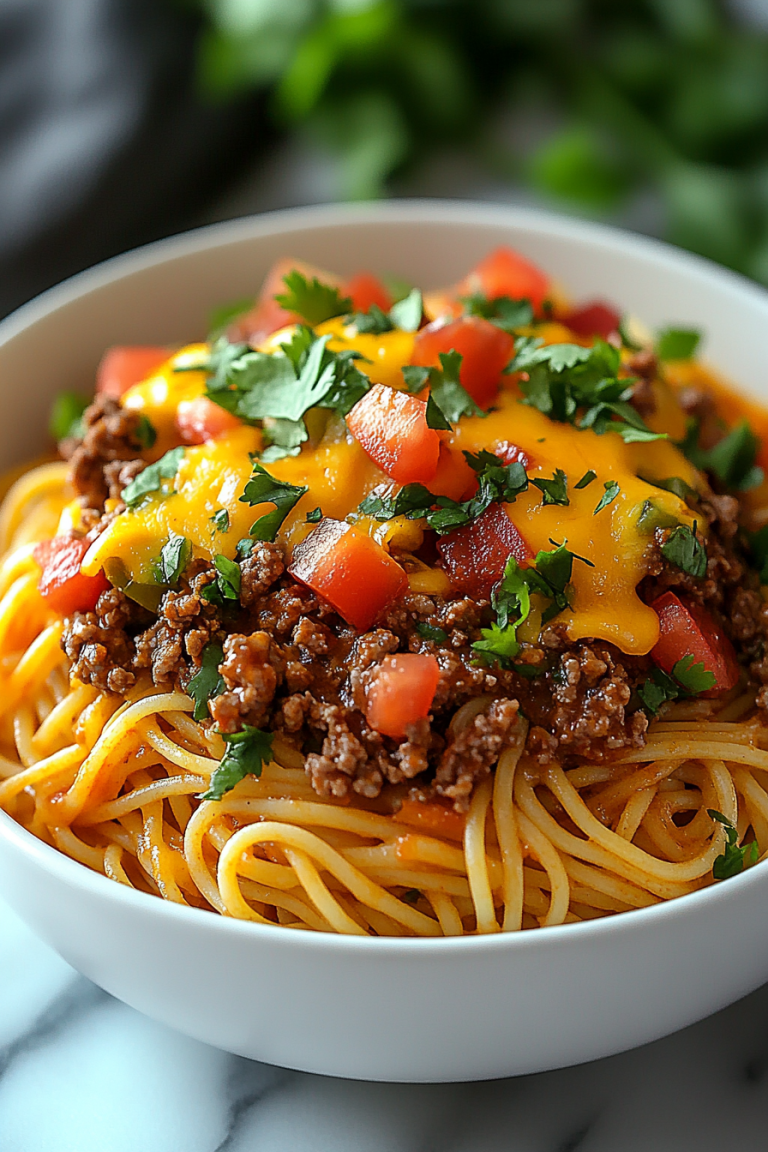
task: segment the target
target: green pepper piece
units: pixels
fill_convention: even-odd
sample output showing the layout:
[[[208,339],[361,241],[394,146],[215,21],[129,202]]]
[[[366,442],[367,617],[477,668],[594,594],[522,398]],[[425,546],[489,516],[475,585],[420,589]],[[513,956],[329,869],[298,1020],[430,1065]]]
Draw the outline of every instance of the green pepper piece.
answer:
[[[663,529],[677,527],[680,522],[676,517],[659,507],[652,499],[647,499],[643,505],[637,523],[638,532],[643,535],[652,535],[658,527]]]

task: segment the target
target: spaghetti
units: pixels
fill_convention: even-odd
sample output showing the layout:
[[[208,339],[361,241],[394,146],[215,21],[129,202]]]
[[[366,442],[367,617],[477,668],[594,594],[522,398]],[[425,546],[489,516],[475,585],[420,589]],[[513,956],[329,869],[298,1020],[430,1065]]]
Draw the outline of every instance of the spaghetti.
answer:
[[[0,513],[0,672],[4,705],[0,722],[0,806],[41,840],[116,882],[172,901],[263,924],[357,935],[458,936],[567,924],[641,908],[695,891],[713,881],[713,869],[732,847],[743,865],[748,843],[768,850],[768,733],[755,702],[759,685],[743,675],[730,689],[704,697],[673,691],[638,743],[628,740],[608,757],[567,751],[543,757],[521,712],[507,729],[489,771],[479,772],[464,803],[459,789],[432,792],[422,780],[412,801],[407,780],[341,797],[331,788],[319,789],[307,769],[307,754],[285,729],[275,729],[259,775],[247,771],[217,799],[204,799],[233,744],[179,685],[159,690],[151,668],[139,669],[121,692],[82,679],[61,645],[73,613],[54,608],[46,597],[36,545],[74,528],[72,475],[65,464],[47,463],[29,470],[11,486]],[[489,710],[488,696],[476,695],[454,709],[444,740],[460,741]],[[448,567],[413,558],[411,587],[444,581]],[[129,514],[113,503],[111,524]],[[402,521],[398,531],[406,535],[414,522]],[[103,532],[87,542],[97,549]]]

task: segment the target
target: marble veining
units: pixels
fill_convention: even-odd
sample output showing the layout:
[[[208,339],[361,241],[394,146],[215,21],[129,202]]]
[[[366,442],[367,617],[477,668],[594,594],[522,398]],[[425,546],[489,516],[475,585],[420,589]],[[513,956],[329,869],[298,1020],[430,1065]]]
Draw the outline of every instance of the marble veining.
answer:
[[[231,1056],[183,1037],[120,1004],[72,971],[4,906],[0,904],[0,1152],[577,1152],[764,1152],[768,1145],[768,986],[713,1017],[655,1044],[589,1065],[517,1079],[465,1085],[390,1085],[350,1082],[286,1071]],[[209,972],[201,975],[201,995],[212,984]]]

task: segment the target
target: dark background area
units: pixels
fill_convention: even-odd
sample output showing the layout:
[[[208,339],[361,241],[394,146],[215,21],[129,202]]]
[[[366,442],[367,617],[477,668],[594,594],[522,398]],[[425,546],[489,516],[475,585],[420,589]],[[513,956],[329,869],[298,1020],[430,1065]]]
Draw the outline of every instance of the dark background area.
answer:
[[[386,195],[458,196],[550,206],[661,235],[768,284],[768,0],[347,0],[0,0],[0,315],[75,271],[128,248],[206,221],[287,205]]]

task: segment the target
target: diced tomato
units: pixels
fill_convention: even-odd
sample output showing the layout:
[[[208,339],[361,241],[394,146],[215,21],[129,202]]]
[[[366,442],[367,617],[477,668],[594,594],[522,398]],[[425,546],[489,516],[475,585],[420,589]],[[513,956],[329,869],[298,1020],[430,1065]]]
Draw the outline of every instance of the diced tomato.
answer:
[[[480,407],[487,407],[496,396],[504,369],[514,355],[514,337],[481,317],[463,317],[452,321],[437,320],[422,328],[416,337],[410,363],[415,365],[440,367],[439,355],[454,350],[462,355],[459,377],[462,385]]]
[[[650,606],[658,615],[660,624],[660,638],[651,652],[652,659],[665,672],[672,674],[674,664],[691,653],[695,663],[700,663],[715,676],[715,686],[701,695],[709,697],[717,696],[730,690],[738,683],[740,672],[734,648],[720,627],[706,610],[668,590],[653,601]]]
[[[236,319],[227,331],[228,338],[233,342],[244,341],[255,347],[280,328],[299,322],[303,318],[285,309],[276,301],[275,296],[284,294],[287,290],[284,280],[285,275],[294,270],[299,271],[309,280],[315,277],[322,282],[342,289],[342,282],[336,275],[302,261],[290,258],[281,258],[271,267],[263,283],[257,302],[251,310]]]
[[[361,272],[351,278],[344,286],[343,294],[351,298],[354,312],[368,312],[373,303],[386,312],[392,305],[392,296],[380,279],[368,272]]]
[[[611,306],[601,301],[593,301],[565,313],[560,320],[578,336],[585,338],[596,336],[606,340],[612,333],[617,332],[621,317]]]
[[[515,444],[508,441],[498,442],[493,451],[495,455],[499,457],[504,465],[508,465],[515,462],[521,463],[526,470],[531,466],[532,460],[529,454]]]
[[[181,440],[189,445],[200,444],[213,439],[240,426],[242,421],[203,395],[194,399],[181,401],[178,406],[175,421]]]
[[[445,496],[455,500],[468,499],[477,490],[477,476],[466,460],[462,452],[452,449],[446,443],[441,443],[436,473],[426,485],[435,495]]]
[[[425,294],[425,308],[429,317],[434,317],[447,314],[456,315],[461,311],[461,298],[477,293],[481,293],[491,299],[505,296],[514,299],[529,299],[536,313],[540,312],[549,291],[549,280],[539,268],[511,249],[502,246],[492,252],[477,264],[465,278],[449,289]]]
[[[334,607],[345,620],[360,631],[367,630],[384,608],[407,589],[408,583],[405,570],[371,537],[358,532],[345,522],[325,518],[294,550],[289,570],[295,579],[306,585]]]
[[[438,801],[421,801],[409,797],[403,800],[401,807],[393,817],[395,821],[453,840],[462,841],[464,834],[466,819],[464,813],[457,813],[451,805],[443,804]]]
[[[346,417],[347,425],[364,450],[386,474],[401,484],[418,482],[426,483],[432,479],[437,468],[440,445],[438,432],[428,427],[426,420],[427,403],[413,395],[395,390],[382,384],[376,384],[359,400]]]
[[[366,694],[366,718],[371,728],[385,735],[401,739],[409,726],[428,716],[440,676],[440,669],[436,658],[432,655],[407,653],[386,657],[375,671]]]
[[[492,588],[502,577],[507,560],[511,555],[521,563],[533,559],[533,553],[503,507],[494,502],[483,514],[470,524],[458,529],[439,540],[437,546],[453,590],[458,593],[479,598],[488,597]]]
[[[111,587],[102,571],[94,576],[86,576],[80,571],[83,558],[91,545],[83,538],[56,537],[51,540],[43,541],[34,548],[33,556],[43,570],[37,587],[52,609],[66,616],[76,611],[92,611],[101,593]]]
[[[129,388],[145,379],[162,364],[168,360],[170,354],[167,348],[151,346],[114,346],[105,352],[98,366],[96,376],[96,393],[119,399]]]

